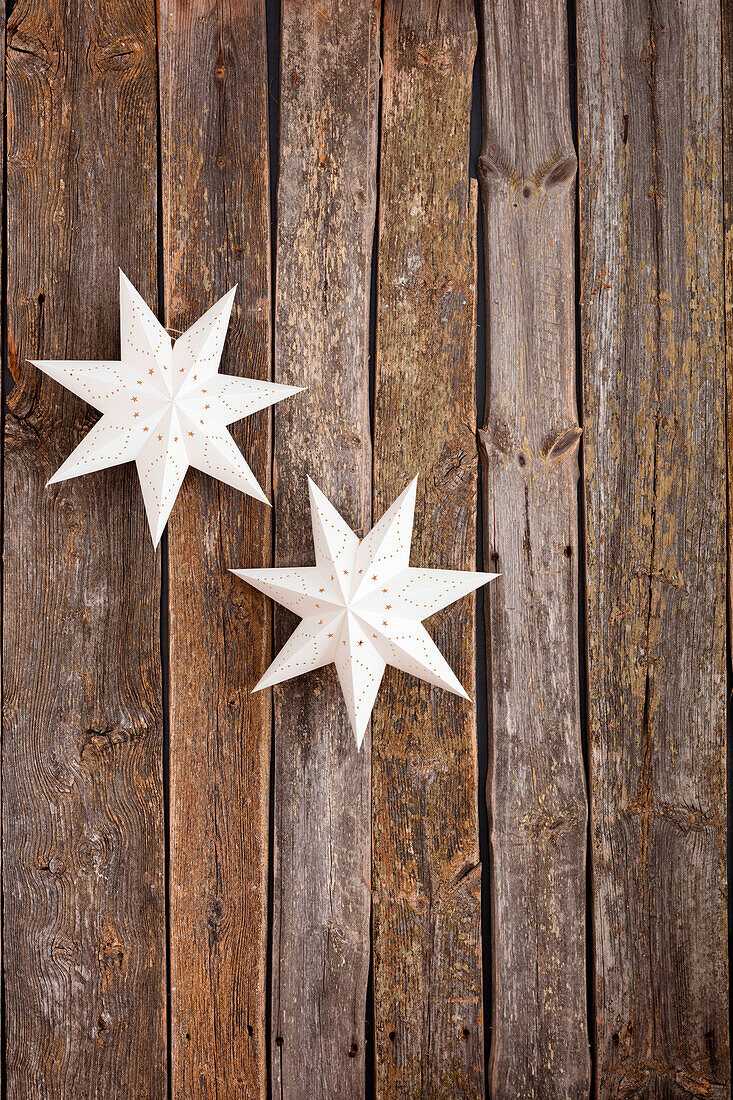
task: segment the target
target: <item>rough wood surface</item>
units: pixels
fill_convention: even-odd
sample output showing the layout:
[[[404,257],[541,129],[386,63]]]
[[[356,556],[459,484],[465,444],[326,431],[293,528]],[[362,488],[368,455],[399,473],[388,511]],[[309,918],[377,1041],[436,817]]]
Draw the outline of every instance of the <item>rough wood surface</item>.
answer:
[[[729,0],[723,0],[721,7],[722,25],[721,45],[722,49],[722,122],[723,144],[723,208],[724,230],[724,323],[726,379],[727,518],[727,612],[729,625],[733,611],[733,587],[731,580],[733,565],[733,172],[731,168],[733,164],[733,3]],[[730,661],[730,624],[727,633],[728,660]],[[727,848],[730,846],[730,830],[726,831]],[[727,782],[729,802],[731,800],[730,782]],[[731,767],[727,762],[727,773]]]
[[[495,1098],[586,1098],[590,1086],[585,971],[585,865],[587,808],[579,713],[577,450],[580,436],[575,387],[574,229],[576,159],[570,128],[566,5],[559,2],[498,0],[484,7],[483,92],[483,147],[479,164],[484,216],[487,346],[487,398],[481,450],[484,479],[485,566],[503,574],[487,593],[490,714],[488,791],[491,852],[493,1011],[490,1059],[490,1092]]]
[[[308,387],[308,391],[275,408],[276,562],[280,567],[314,562],[306,474],[310,475],[360,535],[371,526],[371,475],[368,391],[368,326],[371,253],[375,212],[376,134],[379,72],[379,6],[368,0],[325,0],[317,5],[285,0],[282,6],[280,109],[280,171],[277,211],[277,296],[275,342],[276,381]],[[307,1099],[361,1097],[364,1091],[365,1005],[369,960],[370,890],[370,754],[368,733],[358,753],[333,665],[275,689],[275,846],[272,1002],[272,1080],[274,1096]],[[298,621],[291,613],[276,612],[278,649]]]
[[[44,487],[95,417],[88,407],[25,362],[33,358],[95,358],[119,355],[118,264],[154,308],[156,303],[156,39],[153,3],[21,1],[13,9],[7,29],[8,337],[10,368],[16,382],[6,420],[4,501],[3,854],[7,1095],[19,1098],[157,1098],[166,1091],[161,682],[159,656],[159,574],[133,466]]]
[[[271,512],[266,506],[212,479],[190,471],[169,522],[170,692],[170,922],[172,1095],[182,1099],[265,1097],[267,1071],[265,1042],[267,934],[268,811],[271,734],[270,693],[250,693],[270,660],[272,619],[268,601],[227,572],[233,566],[261,567],[271,562]],[[162,133],[165,317],[174,335],[187,327],[235,283],[239,283],[221,367],[223,373],[265,378],[270,376],[270,308],[267,63],[264,5],[254,0],[231,7],[216,0],[163,0],[160,11],[160,72]],[[230,428],[263,488],[270,492],[270,414],[266,410]]]
[[[728,1097],[730,1093],[726,928],[725,705],[726,666],[722,147],[719,5],[710,0],[653,3],[581,0],[578,11],[581,189],[581,269],[586,467],[588,634],[598,1096]]]
[[[468,175],[470,107],[476,39],[473,5],[466,0],[442,3],[388,1],[384,15],[374,479],[374,512],[377,519],[415,475],[419,473],[412,565],[475,569],[477,472],[475,388],[475,308],[477,192]],[[373,713],[374,973],[378,1095],[382,1097],[483,1096],[484,1074],[475,708],[472,704],[389,668]],[[433,636],[463,684],[473,693],[475,681],[475,599],[467,598],[427,622]]]

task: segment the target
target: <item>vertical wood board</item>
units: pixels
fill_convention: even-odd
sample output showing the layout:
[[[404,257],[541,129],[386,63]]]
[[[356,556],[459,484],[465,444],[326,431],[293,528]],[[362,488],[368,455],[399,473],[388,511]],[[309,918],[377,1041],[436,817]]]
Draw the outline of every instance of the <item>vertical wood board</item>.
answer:
[[[420,474],[411,564],[442,568],[475,568],[477,467],[475,428],[476,190],[468,175],[470,110],[476,38],[473,5],[462,0],[445,5],[389,2],[385,5],[380,191],[374,475],[374,511],[377,519],[416,474]],[[388,668],[373,712],[374,968],[378,1096],[483,1096],[484,1078],[480,886],[481,870],[478,848],[476,718],[473,704]],[[475,686],[475,600],[471,596],[428,620],[428,630],[471,695]]]
[[[172,1096],[183,1098],[265,1097],[267,1076],[265,991],[267,956],[268,801],[271,740],[270,693],[250,694],[270,659],[272,618],[268,601],[229,573],[229,568],[265,566],[271,562],[272,522],[270,508],[192,469],[186,478],[169,523],[170,686],[170,903]],[[263,4],[251,0],[232,9],[213,0],[165,0],[160,7],[163,236],[165,316],[174,338],[235,284],[239,284],[220,368],[222,373],[267,379],[270,375],[270,279],[267,50]],[[268,496],[271,464],[269,410],[232,425],[230,431]]]
[[[41,1],[16,5],[7,26],[7,112],[8,350],[15,390],[10,394],[4,444],[3,858],[7,1089],[11,1097],[162,1097],[166,1088],[165,1001],[165,896],[162,791],[162,696],[159,652],[159,572],[133,467],[100,473],[46,488],[46,482],[97,417],[90,408],[38,372],[26,358],[119,358],[119,264],[154,309],[156,305],[156,41],[154,5]]]
[[[275,381],[309,388],[275,410],[276,565],[311,564],[313,556],[306,474],[310,476],[360,536],[371,526],[371,456],[368,395],[368,328],[371,254],[375,212],[376,135],[379,82],[379,5],[366,0],[328,1],[312,6],[283,0],[280,91],[280,155],[277,212],[277,298],[275,318]],[[370,913],[370,751],[368,734],[359,753],[332,666],[275,688],[275,847],[272,1000],[272,1083],[277,1097],[310,1099],[363,1097],[365,1066],[365,1006],[369,959]],[[298,621],[292,614],[277,610],[276,643],[279,649]]]
[[[493,1007],[490,1061],[490,1095],[563,1100],[588,1097],[590,1084],[585,963],[585,869],[587,810],[579,710],[577,450],[580,436],[575,388],[574,223],[576,165],[568,99],[567,17],[565,3],[499,1],[483,6],[483,146],[480,161],[486,270],[487,394],[481,450],[484,479],[484,554],[486,567],[502,574],[487,594],[487,637],[489,645],[489,809],[491,856]]]
[[[719,5],[709,2],[629,3],[583,0],[578,7],[582,323],[585,421],[589,696],[598,1096],[649,1095],[728,1097],[730,1093],[726,904],[725,687],[726,683],[722,140]]]

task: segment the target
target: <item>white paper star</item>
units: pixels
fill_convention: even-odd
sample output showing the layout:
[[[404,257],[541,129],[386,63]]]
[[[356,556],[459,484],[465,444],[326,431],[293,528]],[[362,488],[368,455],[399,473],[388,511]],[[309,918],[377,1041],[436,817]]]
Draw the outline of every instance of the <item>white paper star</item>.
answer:
[[[468,699],[467,694],[423,626],[422,620],[495,578],[499,574],[410,568],[409,561],[416,494],[416,477],[364,539],[360,541],[309,477],[309,487],[316,566],[308,568],[231,570],[238,576],[300,616],[302,621],[254,689],[260,690],[334,662],[359,749],[387,663]]]
[[[121,361],[32,361],[37,367],[104,414],[51,479],[50,484],[131,461],[136,461],[152,538],[157,547],[189,465],[200,470],[265,503],[269,503],[226,426],[298,392],[299,388],[218,373],[236,285],[172,344],[171,338],[121,270],[120,273],[120,311]]]

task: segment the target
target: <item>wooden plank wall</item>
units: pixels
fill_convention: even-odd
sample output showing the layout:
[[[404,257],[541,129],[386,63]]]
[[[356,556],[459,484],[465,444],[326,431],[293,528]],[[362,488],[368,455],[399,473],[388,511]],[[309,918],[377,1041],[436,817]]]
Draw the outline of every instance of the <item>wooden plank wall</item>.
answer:
[[[229,7],[216,0],[18,0],[8,5],[4,51],[4,291],[2,881],[2,1092],[15,1100],[456,1098],[730,1098],[726,848],[726,548],[726,317],[731,318],[730,192],[733,8],[723,0],[555,0],[243,0]],[[465,599],[427,624],[471,695],[486,658],[489,688],[468,703],[388,669],[362,750],[358,752],[332,667],[257,695],[249,692],[296,620],[229,575],[229,567],[306,563],[312,551],[306,481],[308,473],[361,535],[419,473],[413,563],[502,572],[486,594],[486,655],[476,643],[475,600]],[[232,429],[275,509],[189,473],[159,553],[153,552],[133,467],[45,486],[95,414],[27,362],[28,357],[94,358],[118,353],[118,266],[176,335],[235,283],[240,284],[221,369],[309,388]],[[477,326],[485,326],[486,362],[477,361]],[[729,341],[728,453],[733,435]],[[487,790],[479,790],[479,759],[487,760]]]

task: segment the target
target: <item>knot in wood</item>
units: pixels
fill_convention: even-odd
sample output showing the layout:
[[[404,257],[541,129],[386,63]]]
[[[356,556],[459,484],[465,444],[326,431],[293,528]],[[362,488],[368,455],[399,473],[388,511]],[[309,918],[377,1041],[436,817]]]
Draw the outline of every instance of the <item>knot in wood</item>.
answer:
[[[549,461],[557,461],[572,456],[576,453],[582,434],[582,430],[577,424],[569,428],[564,429],[547,437],[542,446],[541,453],[544,458]]]

